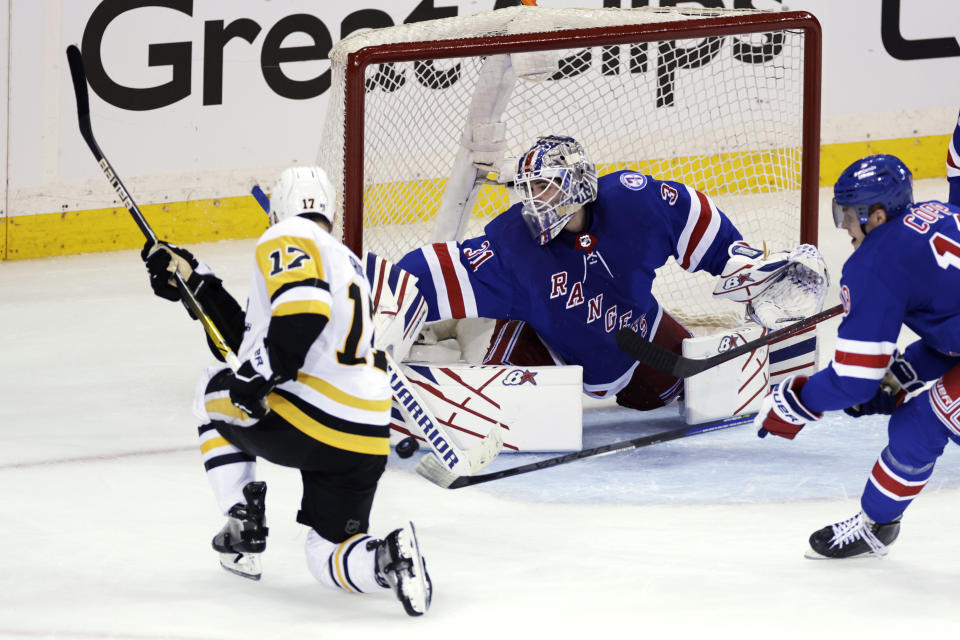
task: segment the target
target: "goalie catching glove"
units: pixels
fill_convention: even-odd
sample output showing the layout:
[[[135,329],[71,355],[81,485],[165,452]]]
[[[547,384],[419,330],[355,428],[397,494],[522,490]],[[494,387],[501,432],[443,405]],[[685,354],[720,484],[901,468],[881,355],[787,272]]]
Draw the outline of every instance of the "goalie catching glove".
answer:
[[[764,437],[769,433],[788,439],[793,439],[806,423],[815,421],[821,418],[822,414],[815,413],[806,408],[800,400],[800,391],[808,379],[807,376],[793,376],[782,381],[774,387],[763,400],[759,411],[754,420],[754,426],[758,429],[758,437]]]
[[[875,395],[869,401],[844,409],[845,413],[853,417],[876,414],[892,414],[905,400],[908,395],[923,388],[925,383],[920,380],[915,370],[896,349],[892,356],[890,364]]]
[[[753,320],[768,328],[776,328],[786,321],[796,321],[821,311],[829,284],[829,276],[826,265],[819,251],[812,245],[799,245],[790,251],[781,251],[770,254],[750,246],[743,242],[736,242],[728,250],[730,257],[714,290],[714,296],[747,304],[747,312]]]

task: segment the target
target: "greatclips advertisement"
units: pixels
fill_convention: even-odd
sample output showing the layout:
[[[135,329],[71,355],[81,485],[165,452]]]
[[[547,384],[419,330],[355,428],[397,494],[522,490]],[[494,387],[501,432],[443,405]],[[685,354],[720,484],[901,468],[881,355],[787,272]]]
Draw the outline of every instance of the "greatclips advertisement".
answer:
[[[370,0],[354,4],[303,0],[0,0],[0,31],[8,45],[0,54],[3,122],[0,144],[4,190],[0,216],[6,237],[3,258],[12,259],[57,254],[50,247],[18,251],[11,239],[29,240],[18,217],[67,214],[111,206],[115,198],[78,134],[74,99],[64,51],[71,42],[81,46],[90,85],[91,112],[98,141],[140,204],[172,204],[247,195],[250,183],[267,181],[281,166],[314,160],[320,144],[330,84],[329,49],[341,38],[361,30],[474,13],[514,4],[509,0]],[[544,7],[684,6],[805,10],[815,14],[823,28],[822,140],[825,147],[877,139],[908,139],[948,134],[960,102],[960,84],[953,81],[960,70],[960,3],[950,0],[903,2],[896,0],[790,0],[703,0],[696,2],[669,0],[540,0]],[[35,237],[51,233],[46,225]]]

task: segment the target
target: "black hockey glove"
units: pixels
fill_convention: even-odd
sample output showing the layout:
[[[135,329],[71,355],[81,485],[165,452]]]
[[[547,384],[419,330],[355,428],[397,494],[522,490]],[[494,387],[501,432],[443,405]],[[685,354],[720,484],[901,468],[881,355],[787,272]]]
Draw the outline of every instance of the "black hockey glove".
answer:
[[[202,283],[203,277],[197,270],[200,266],[199,261],[187,250],[166,242],[152,243],[148,240],[141,252],[141,258],[145,261],[148,272],[151,288],[157,296],[173,301],[178,301],[182,298],[175,284],[174,273],[178,270],[190,290],[196,293]]]
[[[892,355],[890,363],[878,390],[874,397],[864,403],[844,409],[845,413],[853,417],[876,414],[892,414],[905,400],[908,394],[918,391],[924,387],[924,383],[920,378],[913,367],[897,349]]]
[[[265,400],[266,397],[275,385],[274,379],[266,380],[264,376],[256,371],[250,362],[246,361],[241,366],[238,371],[233,373],[229,383],[229,394],[232,404],[254,418],[259,419],[264,417],[268,411]]]
[[[903,389],[895,390],[890,384],[882,384],[873,398],[863,403],[844,409],[845,413],[853,417],[859,417],[864,415],[883,414],[892,414],[896,408],[903,403],[906,393]]]

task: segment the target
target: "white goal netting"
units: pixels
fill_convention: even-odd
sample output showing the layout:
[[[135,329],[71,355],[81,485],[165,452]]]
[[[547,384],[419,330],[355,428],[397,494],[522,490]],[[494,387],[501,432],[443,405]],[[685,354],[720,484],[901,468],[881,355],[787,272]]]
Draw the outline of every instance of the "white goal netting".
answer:
[[[804,145],[817,136],[804,137],[805,61],[810,33],[802,21],[791,22],[789,13],[712,9],[556,9],[516,7],[478,14],[376,30],[348,37],[331,50],[332,88],[318,161],[340,188],[339,208],[348,245],[362,237],[362,247],[395,261],[408,251],[430,242],[471,236],[512,203],[510,180],[513,162],[540,134],[570,135],[582,142],[601,175],[626,168],[685,183],[711,196],[752,244],[784,249],[800,241],[804,216],[816,216],[816,204],[800,207],[804,178]],[[742,318],[742,305],[712,298],[713,276],[683,272],[672,262],[659,271],[654,294],[685,324],[733,326]]]

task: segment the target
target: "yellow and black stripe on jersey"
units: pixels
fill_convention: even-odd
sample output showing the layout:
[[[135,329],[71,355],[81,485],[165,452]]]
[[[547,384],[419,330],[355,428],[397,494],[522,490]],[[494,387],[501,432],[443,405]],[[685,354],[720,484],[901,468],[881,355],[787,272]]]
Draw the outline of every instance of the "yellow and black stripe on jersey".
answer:
[[[275,389],[267,398],[268,407],[297,429],[314,439],[339,449],[361,453],[376,455],[387,455],[389,451],[389,424],[367,424],[349,421],[326,412],[295,395],[282,389]]]

